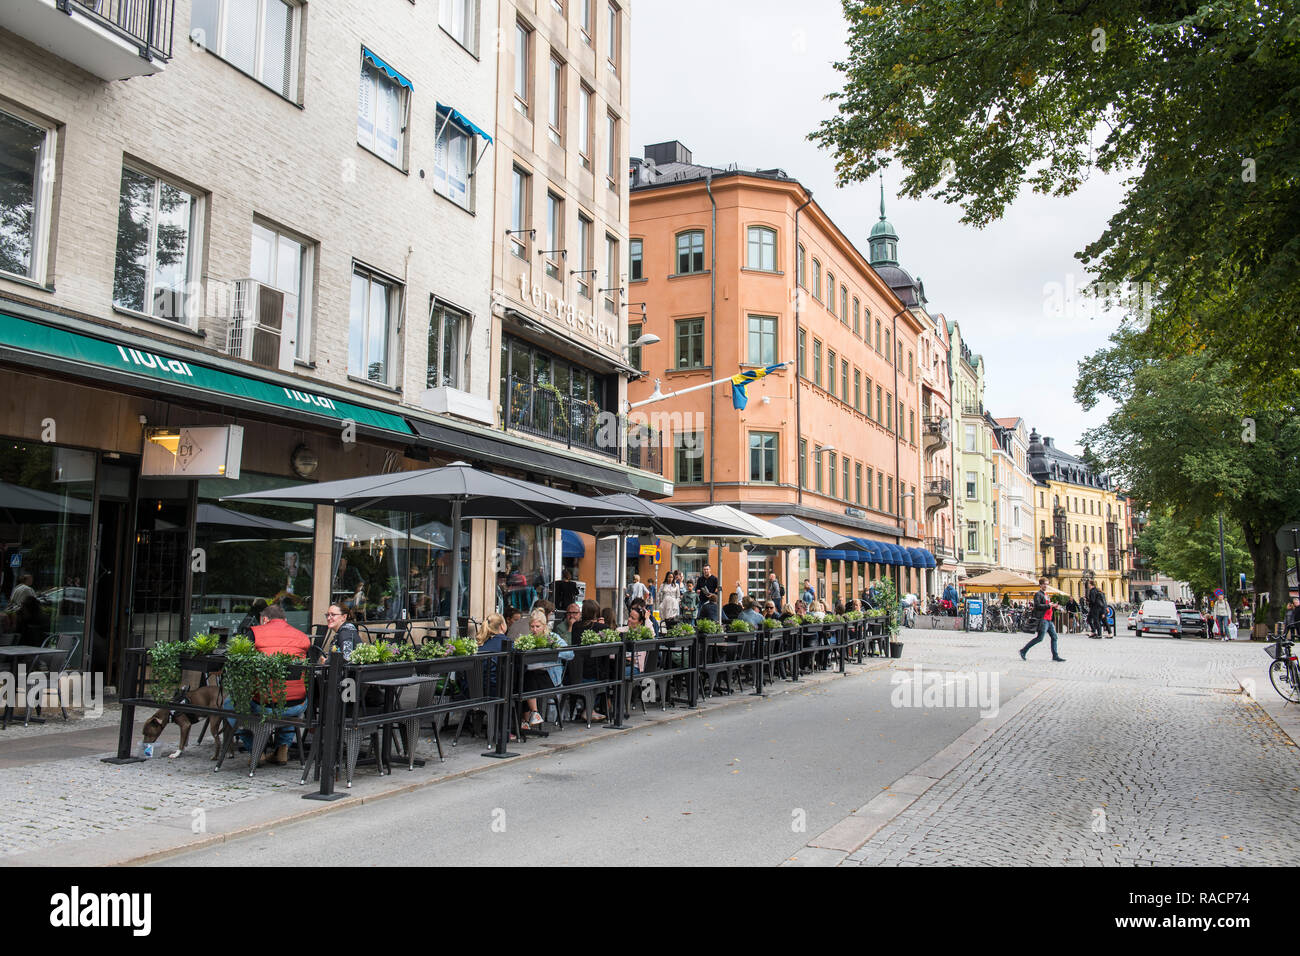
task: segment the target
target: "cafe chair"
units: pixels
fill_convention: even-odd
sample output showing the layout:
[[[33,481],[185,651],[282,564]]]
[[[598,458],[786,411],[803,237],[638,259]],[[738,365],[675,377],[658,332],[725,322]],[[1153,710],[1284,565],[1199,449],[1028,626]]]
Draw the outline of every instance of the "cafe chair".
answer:
[[[62,679],[68,672],[67,661],[76,653],[81,641],[80,634],[59,634],[54,639],[50,652],[34,658],[26,679],[26,708],[23,727],[28,726],[33,711],[33,697],[43,698],[50,689],[54,690],[63,719],[67,722],[68,716],[62,700]],[[39,710],[41,701],[36,705]]]

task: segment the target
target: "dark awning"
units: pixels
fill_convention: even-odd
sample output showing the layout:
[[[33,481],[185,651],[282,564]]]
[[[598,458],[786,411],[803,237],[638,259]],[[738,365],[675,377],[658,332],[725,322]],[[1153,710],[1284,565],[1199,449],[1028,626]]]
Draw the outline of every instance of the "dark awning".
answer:
[[[496,465],[529,471],[596,487],[608,491],[637,493],[639,489],[624,472],[588,461],[565,456],[560,450],[550,451],[536,447],[526,448],[504,441],[417,419],[407,419],[417,435],[435,449],[462,457],[468,456]]]

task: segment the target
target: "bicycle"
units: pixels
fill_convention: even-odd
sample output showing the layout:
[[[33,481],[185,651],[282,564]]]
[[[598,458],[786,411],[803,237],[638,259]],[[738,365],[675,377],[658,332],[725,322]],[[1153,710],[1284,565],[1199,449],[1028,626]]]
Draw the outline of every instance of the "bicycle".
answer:
[[[1297,626],[1293,624],[1282,633],[1271,647],[1266,647],[1265,651],[1274,659],[1269,668],[1269,678],[1276,691],[1287,701],[1300,703],[1300,664],[1294,651],[1295,641],[1286,639],[1295,634]]]

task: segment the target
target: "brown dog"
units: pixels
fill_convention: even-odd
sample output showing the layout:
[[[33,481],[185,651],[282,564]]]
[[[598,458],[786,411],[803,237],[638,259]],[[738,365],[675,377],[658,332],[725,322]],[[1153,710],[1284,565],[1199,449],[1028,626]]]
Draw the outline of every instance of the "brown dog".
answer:
[[[204,732],[211,731],[216,743],[216,748],[211,759],[216,760],[226,736],[227,722],[222,717],[201,715],[185,712],[185,705],[214,708],[222,708],[223,698],[219,688],[215,686],[204,686],[191,691],[186,686],[178,693],[171,707],[158,710],[145,724],[143,730],[143,742],[148,743],[156,742],[169,723],[175,723],[180,729],[180,747],[168,757],[172,759],[180,757],[186,748],[191,727],[206,721],[206,726],[200,730],[199,742],[201,743]]]

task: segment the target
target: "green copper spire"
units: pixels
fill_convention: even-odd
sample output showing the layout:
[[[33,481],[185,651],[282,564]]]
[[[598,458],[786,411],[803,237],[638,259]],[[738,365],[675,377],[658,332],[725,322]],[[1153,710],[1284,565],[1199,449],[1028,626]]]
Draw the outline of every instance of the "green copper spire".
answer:
[[[885,204],[883,178],[882,173],[881,184],[880,220],[871,230],[869,238],[869,260],[872,265],[898,265],[897,252],[898,235],[894,227],[885,217]]]

